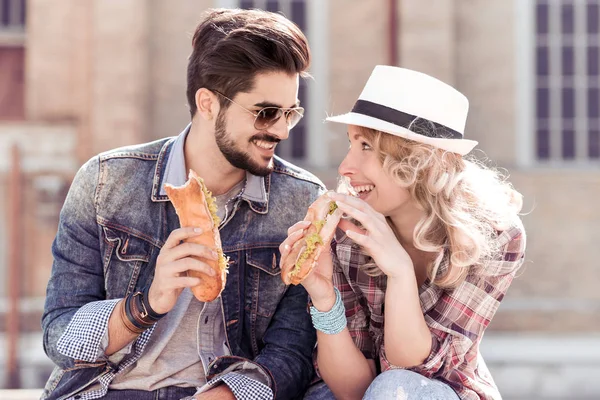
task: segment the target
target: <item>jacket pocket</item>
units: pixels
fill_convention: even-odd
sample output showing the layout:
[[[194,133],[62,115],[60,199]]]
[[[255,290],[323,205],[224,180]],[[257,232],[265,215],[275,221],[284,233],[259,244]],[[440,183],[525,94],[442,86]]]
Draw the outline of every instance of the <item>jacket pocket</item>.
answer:
[[[281,272],[279,264],[280,260],[280,255],[279,251],[273,248],[259,248],[255,249],[249,249],[246,254],[247,265],[248,264],[263,271],[272,276],[280,274]]]
[[[250,333],[253,353],[256,356],[264,346],[263,337],[270,324],[281,299],[285,293],[287,286],[282,282],[279,264],[280,256],[279,251],[275,248],[258,248],[254,249],[248,249],[246,252],[245,308],[247,319],[250,323]]]
[[[270,318],[274,313],[282,296],[285,292],[286,286],[281,279],[281,271],[279,266],[280,256],[279,251],[274,248],[259,248],[257,249],[249,249],[246,253],[246,263],[248,266],[246,273],[247,278],[246,284],[250,286],[246,288],[246,294],[247,298],[246,307],[259,316]]]
[[[151,243],[129,232],[113,227],[103,226],[104,240],[106,244],[106,249],[103,260],[105,281],[105,286],[107,294],[107,298],[118,298],[123,297],[135,290],[136,286],[143,286],[137,284],[141,274],[146,268],[152,258],[152,254],[154,247]],[[149,279],[150,271],[145,271],[144,278],[144,282]]]
[[[104,226],[103,228],[105,240],[114,248],[116,257],[122,261],[137,261],[148,262],[151,248],[152,245],[148,242],[127,232]]]

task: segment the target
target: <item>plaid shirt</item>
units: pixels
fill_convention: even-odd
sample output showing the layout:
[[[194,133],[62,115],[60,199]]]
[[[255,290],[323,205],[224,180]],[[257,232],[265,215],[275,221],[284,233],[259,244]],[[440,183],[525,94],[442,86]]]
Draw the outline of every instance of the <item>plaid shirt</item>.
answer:
[[[479,268],[474,268],[463,283],[453,290],[442,290],[427,280],[419,290],[421,307],[432,337],[431,353],[421,365],[409,369],[431,379],[437,379],[450,385],[463,400],[474,400],[478,399],[493,400],[502,398],[479,352],[479,344],[485,330],[496,311],[523,260],[525,247],[525,236],[523,227],[520,223],[500,233],[498,237],[501,253],[496,259]],[[345,307],[349,331],[356,345],[368,359],[379,360],[382,371],[398,368],[387,360],[384,345],[384,302],[387,279],[385,275],[374,277],[368,276],[360,266],[372,260],[338,228],[332,247],[334,254],[334,284],[340,291]],[[439,274],[444,274],[448,267],[446,253],[441,262]]]

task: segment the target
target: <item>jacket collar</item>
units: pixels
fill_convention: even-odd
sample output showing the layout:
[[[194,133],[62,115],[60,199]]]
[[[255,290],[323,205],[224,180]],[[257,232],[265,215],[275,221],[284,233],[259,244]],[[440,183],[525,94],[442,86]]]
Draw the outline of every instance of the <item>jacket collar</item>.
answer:
[[[153,181],[151,198],[153,202],[160,202],[169,201],[164,190],[164,183],[170,183],[176,186],[184,184],[187,178],[187,172],[185,171],[184,144],[191,127],[191,122],[178,136],[170,138],[166,141],[160,151],[156,165]],[[260,214],[266,214],[268,211],[268,201],[270,185],[270,175],[263,177],[253,175],[247,172],[246,175],[246,187],[240,198],[247,202],[252,210]]]

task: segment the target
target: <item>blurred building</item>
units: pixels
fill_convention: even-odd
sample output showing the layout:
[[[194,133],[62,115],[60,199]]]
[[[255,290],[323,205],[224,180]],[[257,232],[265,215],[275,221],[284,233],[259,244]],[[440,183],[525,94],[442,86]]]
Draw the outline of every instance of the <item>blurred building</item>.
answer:
[[[312,79],[302,83],[300,96],[307,115],[280,150],[281,155],[317,173],[330,186],[335,185],[336,169],[345,154],[348,142],[343,127],[323,124],[324,116],[349,110],[375,64],[394,64],[423,71],[454,85],[470,99],[471,107],[466,136],[480,142],[476,155],[509,170],[512,182],[525,196],[524,220],[528,234],[528,259],[483,340],[482,349],[506,398],[600,398],[600,349],[600,269],[600,213],[597,207],[600,187],[600,5],[598,0],[219,0],[59,0],[0,0],[0,209],[5,217],[0,222],[0,314],[10,315],[10,294],[20,294],[20,335],[18,363],[23,387],[40,387],[50,370],[41,348],[39,325],[45,289],[52,261],[49,247],[56,231],[58,214],[71,179],[79,166],[94,154],[112,148],[178,134],[189,121],[185,95],[185,75],[191,35],[204,10],[210,7],[254,7],[284,12],[307,33],[313,49]],[[0,324],[0,387],[7,384],[7,335],[9,325],[4,318]],[[20,175],[15,180],[11,154],[15,144],[20,154]],[[10,284],[9,265],[16,265],[18,288]]]

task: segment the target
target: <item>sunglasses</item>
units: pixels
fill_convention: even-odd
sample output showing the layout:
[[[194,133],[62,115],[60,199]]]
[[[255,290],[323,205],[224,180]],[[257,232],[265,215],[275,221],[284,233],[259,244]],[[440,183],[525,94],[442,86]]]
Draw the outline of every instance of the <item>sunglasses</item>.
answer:
[[[285,118],[288,129],[295,127],[304,115],[304,108],[302,107],[283,108],[277,107],[265,107],[256,112],[250,110],[231,99],[218,91],[210,89],[214,92],[218,94],[239,107],[250,113],[255,117],[254,124],[254,128],[258,130],[264,130],[269,128],[279,121],[282,116]]]

